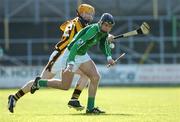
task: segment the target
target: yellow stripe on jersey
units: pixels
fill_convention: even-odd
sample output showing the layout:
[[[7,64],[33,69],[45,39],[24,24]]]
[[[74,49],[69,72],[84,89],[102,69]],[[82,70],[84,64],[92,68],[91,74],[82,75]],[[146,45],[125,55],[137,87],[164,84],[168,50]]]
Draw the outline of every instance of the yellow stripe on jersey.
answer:
[[[60,50],[61,50],[65,48],[66,48],[66,47],[69,43],[69,41],[65,41],[61,46],[60,44],[60,48],[59,46]]]
[[[62,36],[61,40],[57,45],[56,43],[56,47],[55,48],[60,51],[64,51],[64,50],[67,46],[72,40],[76,33],[80,31],[83,27],[81,23],[78,19],[78,17],[76,17],[76,18],[70,21],[68,21],[64,23],[60,26],[60,29],[64,32]]]

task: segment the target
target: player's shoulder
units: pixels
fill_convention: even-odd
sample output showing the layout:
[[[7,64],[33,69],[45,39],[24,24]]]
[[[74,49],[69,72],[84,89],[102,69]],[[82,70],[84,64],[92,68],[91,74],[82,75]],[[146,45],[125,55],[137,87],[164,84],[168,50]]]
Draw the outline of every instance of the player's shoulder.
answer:
[[[79,17],[77,17],[71,20],[71,24],[75,26],[81,26],[81,21],[80,23]]]
[[[90,28],[94,30],[99,31],[99,27],[98,23],[93,23],[95,24],[91,24],[86,27],[89,28]]]
[[[79,21],[77,16],[76,18],[73,18],[75,19],[65,21],[61,26],[60,24],[60,30],[64,31],[66,28],[70,28],[70,29],[77,24],[79,24]]]
[[[76,17],[70,21],[73,23],[78,23],[79,21],[78,17]]]
[[[92,24],[88,25],[95,28],[98,28],[98,23],[94,23]]]

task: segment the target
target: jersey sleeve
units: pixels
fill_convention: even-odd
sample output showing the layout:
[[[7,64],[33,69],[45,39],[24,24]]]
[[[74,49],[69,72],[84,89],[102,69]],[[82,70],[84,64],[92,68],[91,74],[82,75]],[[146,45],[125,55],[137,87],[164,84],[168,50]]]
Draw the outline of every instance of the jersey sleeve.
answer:
[[[60,42],[56,44],[55,48],[61,51],[65,50],[65,49],[67,46],[69,44],[76,33],[75,30],[75,24],[73,22],[69,22],[65,28],[65,30],[64,31]]]
[[[87,44],[86,43],[96,35],[98,31],[96,26],[93,26],[87,30],[85,34],[80,37],[79,38],[73,45],[70,50],[70,53],[67,61],[69,64],[69,62],[73,63],[75,60],[75,56],[77,55],[77,51],[83,46]],[[86,31],[84,30],[83,30],[81,31]]]
[[[74,35],[74,25],[75,27],[74,23],[70,22],[72,23],[69,23],[66,27],[62,36],[62,41],[65,40],[71,40]]]
[[[100,40],[99,46],[101,50],[105,55],[107,58],[112,57],[111,49],[109,45],[110,45],[109,41],[105,38],[104,38]]]

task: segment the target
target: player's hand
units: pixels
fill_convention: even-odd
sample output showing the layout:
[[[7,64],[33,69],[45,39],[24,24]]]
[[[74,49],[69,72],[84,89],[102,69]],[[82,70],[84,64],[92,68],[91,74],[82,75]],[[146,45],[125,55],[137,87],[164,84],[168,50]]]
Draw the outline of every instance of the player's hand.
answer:
[[[115,48],[115,44],[114,43],[110,43],[109,46],[112,50],[113,49]]]
[[[64,71],[65,72],[72,72],[73,68],[74,65],[72,64],[68,64]]]
[[[108,62],[108,67],[114,65],[115,63],[116,62],[112,59],[109,59]]]
[[[107,39],[110,43],[114,41],[114,36],[115,35],[109,34]]]

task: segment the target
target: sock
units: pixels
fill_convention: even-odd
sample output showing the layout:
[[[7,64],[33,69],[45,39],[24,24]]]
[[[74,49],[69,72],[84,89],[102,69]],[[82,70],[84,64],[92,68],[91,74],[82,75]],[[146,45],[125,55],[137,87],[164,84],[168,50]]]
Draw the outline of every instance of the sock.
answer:
[[[73,93],[71,99],[78,99],[81,93],[81,90],[80,90],[76,88]]]
[[[22,95],[23,97],[25,93],[20,89],[14,96],[14,98],[16,101],[22,97]]]
[[[40,87],[47,87],[47,84],[48,80],[46,80],[42,79],[38,81]]]
[[[90,110],[92,110],[94,108],[94,104],[95,98],[93,97],[88,97],[87,109]]]

